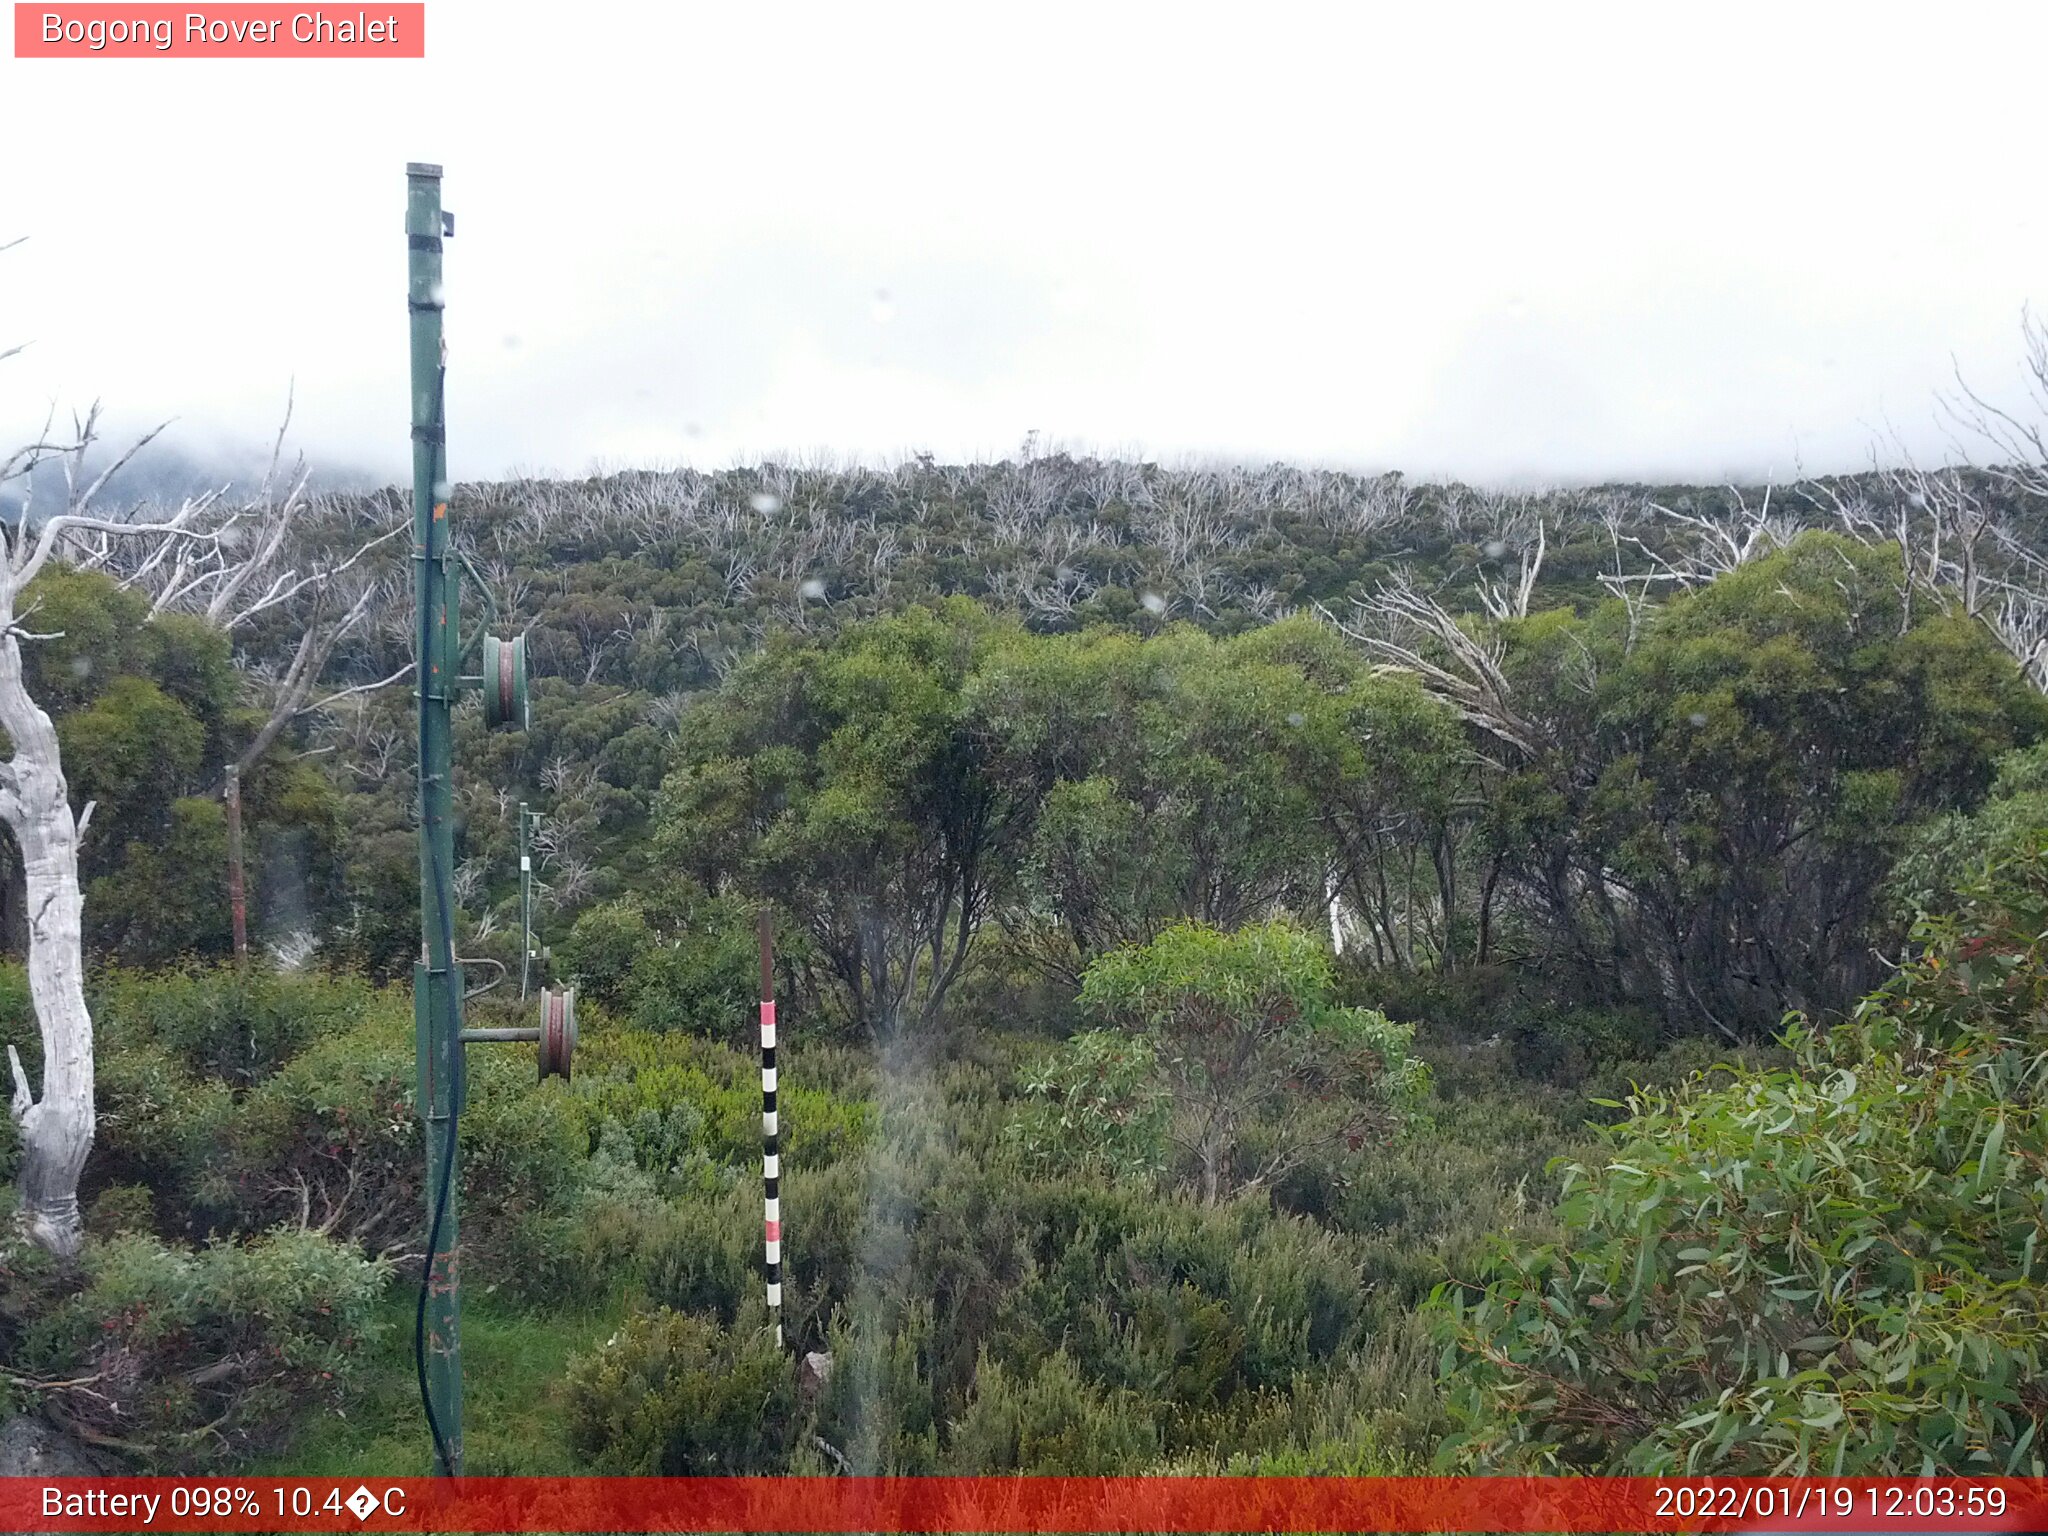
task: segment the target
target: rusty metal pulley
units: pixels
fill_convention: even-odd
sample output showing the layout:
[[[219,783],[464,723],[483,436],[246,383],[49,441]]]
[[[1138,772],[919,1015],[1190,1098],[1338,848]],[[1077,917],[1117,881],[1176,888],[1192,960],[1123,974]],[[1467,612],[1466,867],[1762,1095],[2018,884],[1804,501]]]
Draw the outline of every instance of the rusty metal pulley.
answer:
[[[526,729],[529,722],[529,703],[525,637],[522,633],[506,641],[487,635],[483,639],[481,689],[487,726],[493,729],[507,727]]]
[[[571,1063],[577,1036],[573,988],[549,989],[541,992],[541,1020],[538,1043],[539,1078],[543,1080],[552,1075],[568,1080],[571,1075]]]

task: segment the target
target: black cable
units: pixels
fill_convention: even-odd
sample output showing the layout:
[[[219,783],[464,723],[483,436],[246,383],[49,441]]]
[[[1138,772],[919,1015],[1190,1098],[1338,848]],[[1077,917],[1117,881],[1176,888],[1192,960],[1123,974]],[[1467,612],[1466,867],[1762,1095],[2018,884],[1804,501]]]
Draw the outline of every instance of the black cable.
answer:
[[[440,1235],[452,1187],[456,1148],[457,1119],[452,1087],[445,1140],[416,1309],[415,1348],[417,1377],[422,1405],[434,1445],[441,1476],[455,1476],[452,1454],[433,1406],[426,1370],[426,1317]],[[426,778],[428,735],[425,703],[430,650],[433,640],[432,614],[422,601],[416,667],[422,699],[419,728],[422,834],[426,839],[430,860],[438,860],[438,843],[425,824],[428,789]],[[445,477],[445,365],[443,361],[438,372],[434,416],[435,468]],[[452,957],[452,918],[447,904],[445,872],[436,861],[430,869],[443,934],[449,936]],[[436,485],[429,485],[430,501],[435,497]],[[421,555],[423,563],[431,557],[425,548]],[[454,985],[451,959],[448,984]],[[429,967],[435,957],[427,956]]]
[[[457,1123],[452,1111],[447,1118],[447,1131],[443,1149],[442,1169],[416,1308],[416,1368],[421,1400],[434,1445],[440,1476],[455,1476],[450,1451],[433,1406],[426,1371],[426,1316],[432,1279],[433,1261],[452,1183]]]

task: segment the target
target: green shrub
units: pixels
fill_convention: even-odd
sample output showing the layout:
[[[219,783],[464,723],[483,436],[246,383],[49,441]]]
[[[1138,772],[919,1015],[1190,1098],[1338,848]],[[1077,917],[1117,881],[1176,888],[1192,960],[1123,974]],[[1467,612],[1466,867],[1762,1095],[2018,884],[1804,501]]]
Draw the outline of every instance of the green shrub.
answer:
[[[736,1329],[726,1329],[704,1319],[664,1308],[632,1317],[602,1348],[572,1361],[566,1384],[569,1439],[573,1448],[593,1469],[612,1474],[708,1475],[779,1472],[785,1470],[801,1429],[792,1362],[776,1345],[758,1310]]]
[[[758,1168],[761,1153],[759,1057],[686,1036],[625,1029],[591,1035],[587,1050],[579,1049],[576,1097],[592,1147],[609,1121],[619,1124],[631,1141],[636,1162],[660,1178],[681,1173],[680,1188],[705,1187],[691,1165],[698,1158],[727,1169]],[[865,1142],[875,1120],[872,1106],[843,1099],[808,1082],[793,1062],[778,1095],[783,1149],[791,1163],[808,1169],[828,1166]]]
[[[1008,1127],[1031,1167],[1094,1171],[1112,1178],[1142,1177],[1162,1170],[1171,1105],[1160,1081],[1155,1050],[1149,1041],[1108,1031],[1086,1031],[1047,1053],[1022,1083],[1027,1102]]]
[[[103,974],[94,985],[93,1003],[100,1040],[111,1046],[151,1043],[167,1051],[196,1077],[218,1080],[238,1090],[262,1081],[314,1041],[347,1033],[379,1003],[373,990],[364,983],[319,973],[282,974],[259,967],[190,967],[156,973],[114,971]]]
[[[896,1234],[879,1224],[881,1215],[873,1209],[869,1157],[846,1158],[817,1170],[784,1156],[781,1196],[785,1230],[784,1275],[801,1286],[815,1315],[805,1320],[822,1329],[835,1308],[865,1284],[868,1267],[887,1250]]]
[[[199,1192],[202,1204],[249,1228],[300,1216],[376,1251],[415,1240],[424,1198],[424,1142],[415,1103],[416,1068],[409,1006],[401,1017],[395,996],[345,1034],[323,1038],[249,1093],[223,1134]]]
[[[720,1195],[678,1202],[646,1250],[646,1286],[650,1300],[674,1309],[710,1316],[726,1327],[734,1326],[748,1300],[762,1295],[764,1284],[760,1188],[740,1186]]]
[[[209,1221],[205,1205],[208,1164],[228,1142],[238,1111],[228,1085],[197,1079],[166,1049],[152,1042],[101,1045],[96,1054],[95,1070],[98,1111],[94,1150],[85,1172],[86,1189],[121,1183],[145,1184],[155,1192],[164,1212],[178,1225],[204,1232]]]
[[[1579,1084],[1598,1069],[1614,1062],[1638,1061],[1655,1054],[1661,1039],[1661,1024],[1649,1010],[1572,1008],[1538,1005],[1517,1010],[1504,1031],[1512,1061],[1519,1076],[1540,1077],[1567,1084]]]
[[[567,1210],[529,1210],[510,1221],[488,1273],[471,1276],[488,1292],[496,1292],[513,1304],[537,1310],[594,1305],[610,1297],[631,1294],[646,1283],[650,1252],[679,1226],[674,1210],[648,1190],[635,1192],[604,1188],[600,1177],[589,1180],[579,1198]]]
[[[44,1379],[91,1379],[92,1392],[57,1391],[68,1416],[163,1467],[186,1467],[202,1457],[235,1459],[282,1444],[306,1412],[318,1405],[340,1403],[373,1324],[389,1269],[315,1233],[281,1230],[244,1243],[218,1243],[194,1250],[170,1247],[144,1235],[118,1235],[87,1245],[81,1288],[38,1309],[17,1350],[18,1362]]]
[[[0,961],[0,1057],[11,1046],[18,1052],[32,1081],[39,1081],[41,1066],[41,1041],[33,1010],[25,968],[16,961]],[[0,1116],[0,1179],[13,1179],[19,1156],[19,1132],[11,1116]]]
[[[277,1220],[304,1220],[379,1253],[415,1243],[425,1197],[422,1125],[417,1113],[415,1048],[409,998],[385,994],[368,1016],[347,1033],[323,1037],[247,1094],[209,1167],[208,1202],[234,1212],[246,1229]],[[501,1047],[475,1047],[468,1053],[469,1099],[460,1123],[462,1165],[471,1188],[490,1191],[488,1201],[472,1201],[464,1211],[464,1238],[477,1273],[486,1270],[509,1227],[526,1213],[568,1198],[581,1177],[585,1148],[581,1111],[560,1082],[537,1083],[531,1055]]]
[[[1148,944],[1127,946],[1096,959],[1083,979],[1083,1007],[1112,1026],[1142,1035],[1153,1045],[1174,1110],[1174,1141],[1203,1200],[1212,1204],[1231,1193],[1266,1186],[1327,1146],[1383,1139],[1401,1126],[1427,1094],[1428,1068],[1410,1049],[1412,1030],[1373,1010],[1336,1004],[1332,961],[1320,942],[1293,925],[1275,920],[1226,933],[1188,921],[1168,928]]]
[[[985,1358],[977,1370],[973,1394],[951,1437],[949,1459],[955,1471],[978,1474],[1018,1472],[1053,1475],[1110,1475],[1140,1471],[1159,1451],[1158,1435],[1144,1404],[1128,1391],[1106,1392],[1088,1383],[1065,1352],[1056,1352],[1027,1373],[1015,1373]]]
[[[758,956],[750,915],[737,901],[699,897],[681,899],[654,898],[654,914],[638,897],[612,901],[585,910],[556,949],[557,964],[578,986],[580,994],[654,1033],[675,1031],[738,1044],[754,1016],[758,978]]]
[[[1560,1217],[1571,1243],[1500,1252],[1478,1287],[1447,1287],[1439,1299],[1460,1433],[1448,1448],[1468,1462],[1503,1468],[1836,1475],[2042,1473],[2041,1429],[2048,1418],[2048,1280],[2039,1255],[2048,1225],[2048,1067],[2048,840],[2039,835],[1961,922],[1928,929],[1929,949],[1825,1040],[1795,1022],[1790,1068],[1740,1071],[1638,1096],[1595,1160],[1568,1164]]]
[[[637,1027],[657,1032],[680,1031],[730,1043],[743,1042],[758,1013],[758,954],[752,934],[735,927],[690,930],[643,951],[634,962],[631,978],[631,1013]]]
[[[628,900],[607,902],[582,912],[569,933],[555,947],[555,964],[577,986],[579,993],[604,1006],[616,1008],[630,1002],[630,979],[637,960],[654,944],[654,934],[638,905]]]
[[[897,1307],[870,1293],[833,1316],[827,1344],[833,1363],[819,1409],[819,1430],[859,1475],[926,1476],[941,1469],[938,1400],[934,1387],[931,1353],[934,1331],[931,1305],[921,1298]]]
[[[1005,1287],[986,1344],[1005,1363],[1033,1363],[1062,1350],[1091,1381],[1137,1393],[1162,1407],[1161,1429],[1175,1445],[1192,1445],[1214,1429],[1198,1417],[1212,1408],[1240,1409],[1243,1396],[1289,1389],[1300,1374],[1326,1370],[1357,1344],[1366,1301],[1355,1244],[1304,1221],[1274,1215],[1264,1202],[1248,1199],[1212,1209],[1083,1181],[1028,1186],[1005,1195],[1004,1241],[1022,1250],[1018,1279]],[[942,1338],[943,1351],[960,1347]]]
[[[136,1184],[116,1184],[103,1189],[91,1202],[86,1215],[86,1229],[91,1238],[102,1239],[131,1234],[146,1235],[152,1231],[155,1219],[153,1194],[147,1186]]]
[[[1895,866],[1888,890],[1894,917],[1908,922],[1925,914],[1952,912],[1970,889],[1980,884],[1989,872],[2017,856],[2023,857],[2043,827],[2048,827],[2048,743],[2041,743],[2001,756],[1991,792],[1974,812],[1952,811],[1933,818],[1916,830],[1908,847]]]

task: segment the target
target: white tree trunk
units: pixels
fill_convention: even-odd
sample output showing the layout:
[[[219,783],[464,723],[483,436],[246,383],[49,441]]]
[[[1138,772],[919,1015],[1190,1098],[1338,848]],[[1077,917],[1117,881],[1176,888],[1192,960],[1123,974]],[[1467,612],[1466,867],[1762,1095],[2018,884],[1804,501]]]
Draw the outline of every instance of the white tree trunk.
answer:
[[[24,687],[19,638],[11,629],[0,633],[0,723],[15,750],[0,792],[0,814],[19,845],[25,872],[29,984],[43,1048],[41,1097],[33,1095],[17,1052],[9,1048],[14,1087],[11,1110],[22,1140],[18,1224],[35,1243],[64,1257],[77,1254],[84,1235],[76,1192],[95,1129],[92,1023],[83,991],[82,907],[77,858],[79,824],[71,811],[55,728]]]
[[[83,990],[82,909],[77,850],[92,805],[73,818],[55,726],[24,685],[20,644],[32,636],[18,625],[17,600],[51,559],[74,559],[152,594],[150,617],[175,608],[196,612],[230,630],[309,593],[312,611],[300,616],[309,631],[273,715],[239,767],[246,771],[290,721],[307,712],[319,672],[339,636],[369,616],[377,590],[372,582],[338,618],[321,612],[320,597],[385,540],[400,536],[409,521],[369,538],[338,563],[277,570],[289,528],[306,505],[303,472],[280,504],[273,498],[283,428],[257,505],[220,505],[220,491],[185,500],[176,513],[161,521],[99,516],[90,509],[104,487],[162,428],[149,432],[88,480],[84,463],[98,432],[96,403],[68,443],[39,440],[0,455],[0,486],[27,480],[46,462],[62,461],[66,494],[63,510],[32,524],[25,509],[11,527],[0,527],[0,725],[14,753],[0,768],[0,819],[14,835],[24,864],[30,992],[43,1047],[41,1097],[36,1096],[17,1051],[8,1048],[13,1084],[11,1110],[23,1143],[18,1223],[34,1242],[65,1257],[77,1254],[84,1237],[76,1192],[95,1132],[93,1030]],[[251,533],[254,551],[237,554]],[[267,580],[259,596],[244,595]]]

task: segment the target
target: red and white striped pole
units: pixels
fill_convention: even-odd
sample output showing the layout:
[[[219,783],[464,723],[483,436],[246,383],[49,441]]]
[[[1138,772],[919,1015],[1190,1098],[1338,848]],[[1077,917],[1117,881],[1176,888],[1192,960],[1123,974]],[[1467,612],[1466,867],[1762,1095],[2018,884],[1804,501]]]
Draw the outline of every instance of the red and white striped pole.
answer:
[[[771,912],[764,907],[758,914],[760,965],[760,1024],[764,1197],[764,1239],[766,1300],[778,1348],[784,1347],[781,1319],[781,1224],[779,1204],[779,1121],[777,1104],[776,1009],[773,994],[773,921]]]

